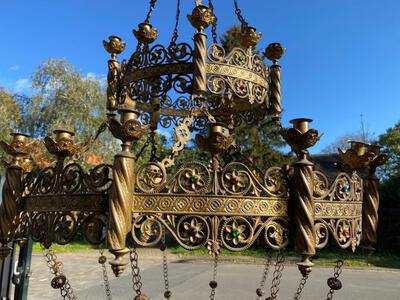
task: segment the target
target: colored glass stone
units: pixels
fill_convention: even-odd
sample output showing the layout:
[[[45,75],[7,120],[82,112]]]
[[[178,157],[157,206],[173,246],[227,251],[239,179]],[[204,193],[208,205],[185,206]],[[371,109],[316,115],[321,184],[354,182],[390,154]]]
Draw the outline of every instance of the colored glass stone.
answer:
[[[231,180],[232,185],[236,185],[238,182],[238,180],[234,178]]]
[[[347,187],[345,187],[343,188],[344,192],[348,192],[349,188]]]
[[[237,230],[234,230],[233,232],[233,236],[236,237],[238,237],[239,233]]]
[[[244,85],[241,85],[240,88],[241,89],[243,90],[245,88]]]
[[[241,61],[245,60],[244,59],[244,57],[240,56],[239,59]]]
[[[350,237],[348,236],[350,235],[348,230],[345,230],[344,233],[346,237]]]
[[[190,179],[192,183],[196,182],[197,178],[197,176],[192,176]]]

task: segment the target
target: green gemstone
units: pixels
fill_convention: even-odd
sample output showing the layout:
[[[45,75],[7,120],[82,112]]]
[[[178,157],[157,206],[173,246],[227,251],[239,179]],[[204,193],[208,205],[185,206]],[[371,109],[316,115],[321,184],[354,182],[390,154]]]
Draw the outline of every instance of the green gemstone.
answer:
[[[239,233],[237,230],[234,230],[233,232],[233,236],[236,237],[238,237]]]
[[[197,178],[197,176],[192,176],[190,179],[192,183],[196,182]]]
[[[262,92],[257,92],[257,95],[260,96],[262,95]]]
[[[240,56],[239,59],[241,61],[245,60],[244,59],[244,57]]]

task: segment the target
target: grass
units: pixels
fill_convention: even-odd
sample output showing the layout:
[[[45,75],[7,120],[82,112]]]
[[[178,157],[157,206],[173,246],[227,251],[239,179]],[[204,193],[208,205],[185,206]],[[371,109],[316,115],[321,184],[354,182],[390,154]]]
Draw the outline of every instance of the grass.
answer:
[[[344,265],[347,266],[372,267],[370,266],[378,267],[393,268],[400,269],[400,256],[386,252],[378,252],[369,257],[365,257],[359,249],[354,254],[350,251],[332,250],[320,250],[318,253],[319,258],[312,261],[317,265],[326,266],[332,266],[336,264],[336,260],[340,257],[344,260]],[[233,252],[225,249],[221,249],[221,256],[239,256],[260,257],[265,257],[269,254],[273,255],[277,252],[267,249],[255,249],[251,248],[243,252]],[[208,254],[207,249],[202,249],[191,251],[186,250],[177,245],[169,246],[170,253],[191,256],[207,256]],[[285,256],[292,257],[299,257],[294,251],[287,251]]]
[[[60,245],[53,243],[51,247],[51,249],[57,253],[67,253],[83,251],[83,250],[98,249],[98,246],[91,245],[86,242],[80,241],[75,241],[66,245]],[[40,243],[34,242],[33,245],[32,252],[35,253],[43,253]]]
[[[318,259],[314,259],[313,261],[316,265],[327,266],[331,266],[335,265],[336,261],[339,257],[344,259],[344,266],[369,267],[379,267],[400,269],[400,256],[386,252],[376,252],[370,257],[366,258],[359,249],[354,253],[348,250],[336,250],[324,249],[319,251],[318,252]],[[277,252],[269,249],[263,249],[251,248],[242,252],[233,252],[225,249],[221,249],[221,256],[226,257],[236,257],[240,256],[244,263],[254,261],[254,258],[261,258],[265,257],[269,254],[275,255]],[[66,245],[61,245],[53,244],[51,248],[57,253],[62,253],[75,252],[99,248],[98,246],[94,246],[82,241],[75,241]],[[192,251],[188,251],[176,244],[168,245],[168,250],[173,254],[177,254],[185,256],[193,256],[197,257],[202,256],[208,256],[208,250],[204,248]],[[33,253],[43,253],[39,243],[33,243]],[[287,257],[293,257],[297,258],[298,256],[293,250],[285,252]]]

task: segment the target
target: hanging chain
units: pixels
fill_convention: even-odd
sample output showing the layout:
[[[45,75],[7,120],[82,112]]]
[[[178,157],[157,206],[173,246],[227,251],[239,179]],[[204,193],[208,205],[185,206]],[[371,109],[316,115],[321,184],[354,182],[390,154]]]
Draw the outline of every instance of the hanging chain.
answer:
[[[177,6],[176,17],[176,21],[174,29],[172,38],[170,42],[169,48],[173,48],[172,47],[177,44],[176,43],[178,36],[178,29],[180,13],[180,0],[177,0]]]
[[[277,256],[274,270],[272,283],[270,291],[271,291],[271,298],[276,298],[277,295],[279,291],[280,279],[281,281],[282,274],[284,267],[285,257],[282,251],[280,251]]]
[[[67,163],[68,164],[75,162],[81,159],[83,153],[87,152],[92,146],[93,144],[97,139],[99,135],[105,131],[108,127],[108,122],[103,122],[99,127],[94,135],[92,135],[83,147],[76,153],[72,156],[72,160]]]
[[[169,288],[168,268],[167,262],[166,251],[165,228],[164,226],[162,229],[163,230],[162,234],[160,251],[161,249],[163,256],[163,274],[165,293],[164,291],[164,296],[166,299],[170,299],[172,295],[172,293]]]
[[[138,161],[138,160],[147,146],[150,144],[150,138],[148,137],[146,141],[136,156],[136,161]]]
[[[210,300],[214,300],[216,291],[215,291],[217,287],[217,283],[216,279],[217,275],[218,257],[218,255],[215,255],[214,257],[213,274],[213,279],[214,280],[210,281],[209,286],[211,287]]]
[[[44,249],[43,247],[44,255],[45,259],[48,267],[51,273],[55,275],[51,282],[51,286],[56,289],[60,289],[60,293],[63,299],[77,300],[73,290],[68,280],[62,271],[63,267],[63,263],[61,261],[57,261],[57,257],[55,253],[50,249]]]
[[[158,157],[156,156],[157,148],[155,140],[155,131],[151,132],[149,138],[152,145],[150,159],[151,162],[158,161]]]
[[[338,278],[341,273],[342,273],[343,260],[339,259],[338,261],[337,259],[336,265],[334,268],[334,277],[329,278],[328,281],[328,285],[330,288],[329,292],[328,292],[326,300],[332,300],[334,291],[337,290],[341,289],[342,285],[340,280]]]
[[[214,12],[214,7],[212,1],[213,0],[209,0],[209,7],[214,17],[214,22],[212,24],[212,31],[213,43],[217,44],[217,36],[216,32],[217,28],[217,22],[218,20]]]
[[[98,260],[98,261],[101,265],[103,276],[104,286],[107,300],[111,300],[112,299],[110,285],[108,276],[106,266],[105,264],[107,260],[106,256],[104,256],[104,249],[100,249],[100,256]]]
[[[257,296],[256,300],[260,300],[261,298],[264,294],[264,289],[267,277],[268,277],[269,270],[272,259],[271,255],[268,255],[268,256],[265,262],[265,265],[261,281],[260,282],[260,287],[256,290]]]
[[[237,0],[234,0],[235,10],[236,16],[237,14],[238,19],[241,23],[241,26],[242,30],[247,27],[248,27],[248,24],[243,17],[241,13],[241,11],[238,6]]]
[[[149,23],[151,15],[154,9],[155,5],[157,1],[158,0],[150,0],[150,5],[149,12],[148,10],[147,16],[144,22],[145,23]]]
[[[299,300],[301,298],[301,294],[307,281],[308,277],[308,274],[307,276],[303,276],[300,282],[297,290],[295,295],[294,296],[293,300]]]
[[[132,279],[133,289],[139,297],[139,294],[140,296],[142,292],[141,291],[142,286],[140,273],[140,269],[138,265],[138,255],[135,246],[134,247],[130,249],[130,258],[132,273]]]

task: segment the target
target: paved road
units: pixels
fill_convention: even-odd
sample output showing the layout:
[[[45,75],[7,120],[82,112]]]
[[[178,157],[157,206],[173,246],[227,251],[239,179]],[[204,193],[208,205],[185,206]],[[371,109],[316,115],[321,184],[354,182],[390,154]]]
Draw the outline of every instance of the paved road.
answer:
[[[400,299],[400,271],[357,269],[344,269],[341,278],[344,288],[336,293],[334,299],[339,300],[347,299],[374,300],[378,299],[393,300]],[[175,261],[169,264],[170,282],[174,300],[184,300],[209,299],[209,290],[208,283],[212,275],[211,263],[191,262],[181,262],[174,257]],[[256,299],[255,292],[261,277],[263,266],[254,264],[241,264],[223,263],[218,268],[218,286],[215,300]],[[100,266],[97,262],[97,254],[81,255],[60,254],[59,258],[64,261],[65,266],[64,270],[70,281],[79,299],[105,299]],[[30,286],[29,300],[61,299],[58,290],[53,290],[49,284],[51,277],[42,256],[33,255],[32,274]],[[163,287],[161,257],[157,259],[145,256],[140,262],[141,273],[143,281],[143,291],[153,300],[163,300]],[[310,300],[319,299],[326,299],[327,288],[326,279],[332,275],[332,268],[320,268],[314,268],[301,298]],[[278,299],[292,299],[301,275],[293,264],[285,267]],[[109,269],[113,299],[133,299],[129,270],[119,279],[115,279]],[[272,271],[267,281],[270,285]]]

